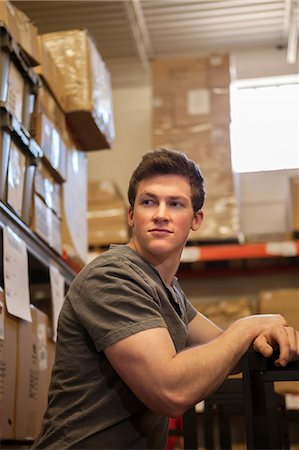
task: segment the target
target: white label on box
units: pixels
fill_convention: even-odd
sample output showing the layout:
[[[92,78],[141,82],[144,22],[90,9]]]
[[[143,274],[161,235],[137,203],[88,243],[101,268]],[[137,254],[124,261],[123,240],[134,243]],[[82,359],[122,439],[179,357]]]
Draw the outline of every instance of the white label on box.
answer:
[[[47,360],[48,362],[47,347],[47,335],[46,324],[42,323],[41,323],[37,325],[37,333],[38,349],[38,353],[39,369],[42,370],[47,370],[47,365],[48,367]]]
[[[187,96],[187,111],[189,115],[197,115],[210,114],[211,109],[210,90],[203,88],[201,89],[193,89],[188,91]]]
[[[266,253],[269,255],[273,255],[292,256],[296,256],[297,254],[297,250],[295,242],[291,241],[287,241],[283,242],[271,242],[266,244]]]
[[[7,102],[7,108],[19,122],[22,122],[23,94],[24,92],[24,80],[21,74],[13,63],[11,63],[9,69],[9,84]]]
[[[59,314],[64,300],[64,277],[60,273],[57,267],[56,267],[51,264],[50,267],[50,280],[52,297],[53,319],[53,341],[56,342],[57,336],[57,327]]]
[[[8,227],[4,227],[3,232],[4,260],[4,280],[5,290],[6,306],[9,313],[17,317],[30,322],[32,321],[30,305],[29,280],[28,273],[28,258],[26,245],[24,241],[15,234],[13,230]]]
[[[183,250],[181,260],[183,262],[195,262],[200,260],[201,259],[201,255],[200,250],[198,247],[194,247],[190,246],[191,247],[185,247]]]
[[[19,150],[13,142],[11,142],[10,151],[8,171],[7,201],[14,209],[20,217],[22,212],[23,197],[25,176],[26,156]]]

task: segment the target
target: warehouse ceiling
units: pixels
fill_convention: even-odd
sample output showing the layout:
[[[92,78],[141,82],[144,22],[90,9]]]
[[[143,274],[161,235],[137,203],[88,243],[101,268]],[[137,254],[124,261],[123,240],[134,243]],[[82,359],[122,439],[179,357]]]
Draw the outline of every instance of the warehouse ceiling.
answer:
[[[150,75],[150,61],[156,58],[176,56],[191,56],[214,52],[223,52],[240,51],[260,47],[278,47],[293,50],[297,50],[299,6],[299,0],[206,0],[136,0],[106,1],[98,0],[90,1],[70,0],[66,1],[54,0],[38,0],[34,1],[14,0],[14,4],[28,15],[38,28],[40,33],[86,27],[94,38],[100,53],[112,75],[113,87],[136,85],[148,82]]]

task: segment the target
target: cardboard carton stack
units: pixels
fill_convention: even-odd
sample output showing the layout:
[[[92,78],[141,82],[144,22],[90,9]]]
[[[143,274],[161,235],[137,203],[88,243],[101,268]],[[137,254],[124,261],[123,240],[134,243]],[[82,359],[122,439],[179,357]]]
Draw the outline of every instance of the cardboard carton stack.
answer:
[[[114,137],[114,129],[111,86],[110,75],[89,33],[85,30],[71,30],[61,32],[44,34],[40,36],[42,42],[48,50],[63,77],[63,83],[66,95],[65,100],[65,110],[67,123],[78,146],[84,150],[98,150],[111,147]]]
[[[170,148],[182,151],[198,163],[206,181],[207,198],[204,210],[207,218],[198,232],[191,232],[190,241],[239,239],[239,221],[235,197],[231,163],[229,125],[230,121],[229,88],[230,79],[228,55],[212,55],[202,58],[168,59],[155,60],[152,65],[153,81],[153,143],[155,148]]]
[[[87,167],[85,151],[110,148],[114,138],[114,129],[110,75],[89,33],[85,30],[76,30],[38,35],[38,31],[26,16],[8,1],[2,1],[0,7],[0,27],[3,23],[7,31],[7,43],[3,51],[3,38],[1,41],[0,100],[10,114],[9,118],[17,124],[22,133],[21,148],[17,143],[10,123],[0,129],[0,153],[1,163],[0,186],[0,199],[9,205],[31,228],[41,238],[60,255],[71,263],[75,262],[77,270],[86,263],[88,246],[87,237]],[[24,156],[24,152],[30,145],[36,149],[33,157]],[[74,158],[81,161],[75,172],[73,164]],[[19,49],[12,63],[9,55]],[[33,93],[32,80],[37,80],[36,89]],[[72,180],[66,180],[69,173]],[[31,99],[34,92],[34,103]],[[30,103],[30,114],[27,112]],[[74,209],[74,203],[79,206]]]
[[[7,204],[12,211],[28,225],[30,220],[30,203],[35,165],[38,154],[38,146],[30,137],[30,124],[32,117],[32,107],[35,103],[40,82],[39,78],[33,70],[33,66],[38,64],[39,56],[37,45],[37,30],[25,15],[8,2],[0,2],[0,24],[1,30],[0,53],[0,121],[1,125],[0,132],[0,163],[1,168],[0,191],[0,200]]]
[[[47,404],[47,394],[53,362],[54,344],[48,338],[48,319],[46,315],[35,307],[31,307],[32,317],[32,323],[16,318],[8,313],[5,306],[4,293],[0,288],[0,314],[2,326],[0,336],[0,363],[1,367],[0,388],[0,409],[1,439],[32,440],[36,438],[40,430],[42,420]]]
[[[111,243],[127,243],[129,238],[127,222],[127,207],[125,202],[115,183],[109,179],[102,179],[99,181],[89,181],[88,186],[88,239],[90,247],[103,247],[107,246]]]

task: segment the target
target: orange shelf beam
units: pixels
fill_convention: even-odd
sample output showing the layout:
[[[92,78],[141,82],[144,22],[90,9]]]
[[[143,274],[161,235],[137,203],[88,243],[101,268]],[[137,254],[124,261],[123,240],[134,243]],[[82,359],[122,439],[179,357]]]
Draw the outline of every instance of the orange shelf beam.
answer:
[[[236,244],[210,245],[204,246],[185,247],[182,256],[182,262],[189,262],[219,260],[239,259],[262,258],[267,258],[280,256],[282,257],[295,256],[299,255],[299,240],[291,240],[289,241],[258,243]]]

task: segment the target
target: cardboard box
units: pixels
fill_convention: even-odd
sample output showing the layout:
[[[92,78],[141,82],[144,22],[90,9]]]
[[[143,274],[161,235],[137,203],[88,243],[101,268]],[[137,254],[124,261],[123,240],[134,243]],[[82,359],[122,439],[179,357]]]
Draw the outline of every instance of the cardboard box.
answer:
[[[127,221],[127,205],[116,183],[112,179],[92,180],[88,182],[88,209],[87,213],[88,223],[88,241],[89,247],[106,246],[112,243],[127,243],[129,239],[129,231]]]
[[[0,50],[0,96],[1,106],[11,113],[18,122],[29,132],[35,102],[39,84],[39,78],[33,71],[23,60],[17,47],[14,48],[14,52],[9,52],[4,43]]]
[[[44,88],[50,91],[53,96],[61,109],[64,110],[65,106],[66,98],[64,82],[64,79],[59,68],[55,63],[50,53],[47,49],[45,45],[40,36],[38,36],[38,41],[40,53],[40,58],[41,64],[35,68],[35,72],[40,76],[43,82]]]
[[[8,166],[7,189],[7,203],[14,209],[17,214],[21,217],[22,213],[23,201],[24,190],[25,182],[26,162],[26,158],[25,154],[21,151],[13,141],[11,141],[9,159]]]
[[[0,3],[0,21],[3,22],[8,31],[12,37],[20,46],[26,54],[28,62],[33,66],[39,64],[40,57],[39,52],[37,37],[37,29],[25,14],[20,10],[14,6],[11,2],[6,0],[2,0]]]
[[[63,186],[62,237],[62,251],[64,256],[68,259],[73,261],[79,268],[86,264],[87,259],[88,247],[87,216],[87,156],[85,152],[79,151],[74,148],[70,140],[68,145],[67,154],[67,178]]]
[[[25,82],[23,76],[17,68],[14,63],[10,62],[9,69],[8,80],[9,80],[7,96],[6,103],[5,105],[7,110],[21,123],[23,118],[23,101],[25,86]]]
[[[164,59],[156,60],[152,63],[153,83],[153,128],[163,130],[179,127],[183,127],[201,124],[229,124],[230,118],[229,92],[230,76],[228,55],[215,54],[200,58],[182,58]]]
[[[259,313],[264,314],[270,313],[277,314],[282,314],[286,319],[290,326],[294,327],[297,330],[299,330],[299,289],[279,289],[275,290],[259,291],[259,299],[258,303]],[[299,394],[299,381],[290,381],[288,382],[275,382],[275,390],[280,393],[290,393]]]
[[[89,247],[107,246],[113,243],[118,244],[127,243],[129,239],[129,231],[127,221],[127,209],[125,203],[119,200],[114,202],[108,206],[98,204],[93,206],[89,205],[87,214],[88,222],[88,241]]]
[[[51,237],[51,211],[43,201],[38,195],[34,194],[33,197],[33,211],[31,225],[31,229],[37,234],[38,234],[48,245]]]
[[[205,180],[205,187],[207,194],[204,209],[206,219],[197,232],[191,232],[188,239],[192,241],[211,240],[233,240],[237,241],[241,238],[238,209],[235,197],[234,181],[231,164],[230,131],[229,127],[230,117],[229,86],[230,80],[229,55],[212,54],[198,58],[169,58],[155,60],[152,64],[153,84],[153,141],[155,149],[166,148],[183,151],[186,155],[198,164]]]
[[[42,161],[39,161],[37,165],[34,180],[34,192],[39,195],[48,207],[61,219],[61,209],[62,197],[61,199],[62,184],[57,182],[53,177],[47,168]]]
[[[270,313],[278,313],[283,315],[291,326],[292,326],[299,331],[299,289],[279,289],[275,290],[268,290],[259,292],[259,312],[263,314]]]
[[[8,164],[7,173],[7,181],[5,189],[6,194],[3,199],[28,226],[30,223],[32,211],[32,202],[33,182],[35,170],[35,159],[29,152],[29,150],[24,147],[16,140],[11,139],[10,143]]]
[[[110,75],[91,37],[86,30],[79,29],[40,35],[42,40],[63,76],[66,95],[65,110],[67,123],[72,132],[75,141],[82,150],[98,150],[111,147],[114,137],[114,126],[111,83]]]
[[[64,113],[60,105],[52,93],[47,84],[43,83],[38,91],[37,99],[31,124],[31,131],[32,135],[35,135],[37,126],[36,122],[39,114],[41,113],[46,115],[51,122],[59,132],[62,135],[64,131],[66,126],[66,121]]]
[[[32,323],[23,320],[19,320],[18,327],[18,343],[16,393],[16,416],[15,439],[35,439],[40,431],[43,415],[46,410],[48,389],[49,375],[47,351],[47,327],[48,325],[47,316],[36,308],[32,306]]]
[[[1,439],[14,439],[14,433],[15,421],[16,379],[17,355],[17,328],[18,320],[9,314],[5,308],[4,293],[0,287],[0,366],[1,370],[0,383],[0,421]]]
[[[4,130],[0,129],[0,163],[1,161],[0,168],[0,200],[2,201],[6,201],[6,196],[7,196],[6,192],[7,186],[7,175],[8,169],[9,153],[11,141],[11,137],[9,133]]]
[[[174,126],[181,127],[210,123],[217,124],[228,124],[230,120],[230,112],[229,93],[228,88],[198,88],[197,85],[192,86],[183,84],[177,86],[176,92],[173,96],[173,108]]]
[[[56,177],[59,181],[63,181],[65,177],[65,147],[62,141],[61,134],[46,114],[42,113],[38,113],[36,116],[36,129],[34,134],[36,141],[41,148],[43,152],[43,161],[51,171],[54,177]]]

